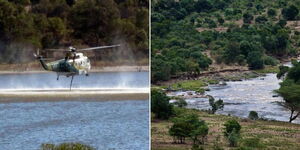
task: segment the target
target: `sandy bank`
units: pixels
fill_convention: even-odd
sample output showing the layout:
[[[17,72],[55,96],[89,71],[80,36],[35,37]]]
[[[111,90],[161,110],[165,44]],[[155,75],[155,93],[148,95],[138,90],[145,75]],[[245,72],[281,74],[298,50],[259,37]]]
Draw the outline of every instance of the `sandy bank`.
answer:
[[[71,91],[67,90],[63,90],[59,89],[55,90],[1,90],[0,93],[0,102],[25,102],[48,101],[99,101],[122,100],[145,100],[149,99],[149,89],[145,88],[146,89],[93,89],[95,90],[90,89],[80,90],[76,89]]]

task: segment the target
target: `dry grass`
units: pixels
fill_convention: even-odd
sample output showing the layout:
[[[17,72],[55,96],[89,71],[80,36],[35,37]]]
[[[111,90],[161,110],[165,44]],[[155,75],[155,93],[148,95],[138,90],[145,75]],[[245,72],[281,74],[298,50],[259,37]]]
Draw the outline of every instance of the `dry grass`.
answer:
[[[224,149],[235,149],[228,146],[228,142],[223,135],[223,125],[227,120],[232,119],[237,119],[242,127],[241,133],[242,139],[239,143],[239,146],[243,146],[243,140],[251,138],[259,138],[262,146],[263,147],[255,149],[278,149],[283,150],[287,149],[292,150],[300,150],[300,125],[296,124],[292,124],[284,122],[272,121],[253,121],[246,119],[242,119],[234,117],[222,115],[214,115],[199,111],[198,113],[200,119],[204,120],[208,123],[209,127],[208,141],[203,146],[204,149],[213,149],[214,145],[218,145]],[[168,134],[168,130],[171,125],[170,121],[153,121],[151,129],[152,149],[159,150],[167,150],[171,149],[180,150],[189,149],[193,146],[189,140],[186,144],[173,144],[172,138]]]

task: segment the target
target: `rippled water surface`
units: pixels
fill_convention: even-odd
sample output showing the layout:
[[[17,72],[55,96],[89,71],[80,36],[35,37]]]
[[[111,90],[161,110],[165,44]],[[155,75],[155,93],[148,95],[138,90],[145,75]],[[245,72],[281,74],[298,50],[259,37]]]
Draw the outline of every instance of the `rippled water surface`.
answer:
[[[276,95],[273,91],[279,88],[279,84],[281,81],[276,78],[276,74],[268,74],[264,77],[260,77],[248,80],[231,82],[227,82],[226,81],[227,85],[212,85],[208,87],[212,90],[207,92],[207,94],[214,96],[216,100],[221,99],[224,101],[225,105],[223,111],[218,111],[218,113],[225,114],[230,114],[236,116],[243,117],[247,117],[250,111],[257,111],[260,117],[276,120],[284,121],[288,121],[290,111],[279,105],[278,103],[283,101],[281,97],[272,97]],[[193,98],[187,100],[188,104],[188,107],[200,109],[208,109],[210,108],[208,100],[205,98]],[[300,123],[300,119],[293,121],[295,123]]]
[[[149,72],[101,72],[99,73],[92,73],[87,77],[83,75],[75,76],[74,79],[72,88],[131,88],[149,88]],[[50,73],[22,74],[4,74],[0,75],[0,90],[3,89],[40,89],[63,88],[69,88],[71,77],[68,78],[63,76],[60,77],[58,81],[57,79],[56,73]]]
[[[148,140],[149,136],[148,132],[149,128],[148,117],[149,119],[148,108],[148,101],[144,100],[136,101],[125,100],[121,101],[91,102],[45,102],[23,103],[0,103],[0,150],[33,150],[38,149],[42,143],[80,142],[90,145],[100,150],[113,149],[143,150],[148,149],[149,144]]]
[[[86,101],[82,95],[80,101],[43,101],[41,96],[41,102],[16,102],[10,103],[0,102],[0,150],[34,150],[39,149],[42,143],[51,143],[58,144],[64,142],[79,142],[90,145],[100,150],[114,149],[143,150],[148,149],[149,143],[149,111],[148,100],[134,100],[106,101],[106,99],[98,99]],[[91,73],[89,77],[83,76],[75,76],[73,84],[73,88],[78,90],[83,89],[87,90],[92,89],[141,89],[149,87],[149,72],[110,72],[106,73]],[[57,82],[55,73],[38,73],[36,74],[10,74],[0,75],[0,91],[4,92],[8,89],[11,93],[15,90],[47,90],[68,89],[71,78],[61,77]]]

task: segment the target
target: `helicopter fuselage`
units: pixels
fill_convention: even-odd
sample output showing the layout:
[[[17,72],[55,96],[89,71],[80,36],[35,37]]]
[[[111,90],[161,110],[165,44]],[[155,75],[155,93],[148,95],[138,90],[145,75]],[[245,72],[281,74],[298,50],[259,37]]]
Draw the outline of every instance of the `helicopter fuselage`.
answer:
[[[81,53],[74,53],[75,57],[74,59],[70,58],[67,59],[67,58],[51,62],[47,63],[46,63],[41,59],[40,61],[42,65],[45,70],[50,71],[57,72],[58,76],[61,75],[67,76],[67,77],[76,75],[85,74],[87,75],[91,67],[90,62],[90,61],[87,56],[85,56]]]

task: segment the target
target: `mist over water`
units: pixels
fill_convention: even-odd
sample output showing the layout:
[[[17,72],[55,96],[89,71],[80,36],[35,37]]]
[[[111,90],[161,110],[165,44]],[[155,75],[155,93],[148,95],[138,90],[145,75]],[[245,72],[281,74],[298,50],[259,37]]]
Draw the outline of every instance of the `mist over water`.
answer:
[[[131,88],[149,88],[149,77],[148,72],[100,72],[98,73],[92,73],[88,76],[80,75],[74,77],[72,88],[75,89],[105,89],[116,88],[121,89],[126,88],[124,89]],[[69,89],[71,77],[60,76],[58,81],[56,73],[37,73],[35,74],[4,74],[0,75],[0,90],[41,90],[46,89],[44,90],[59,89]]]

